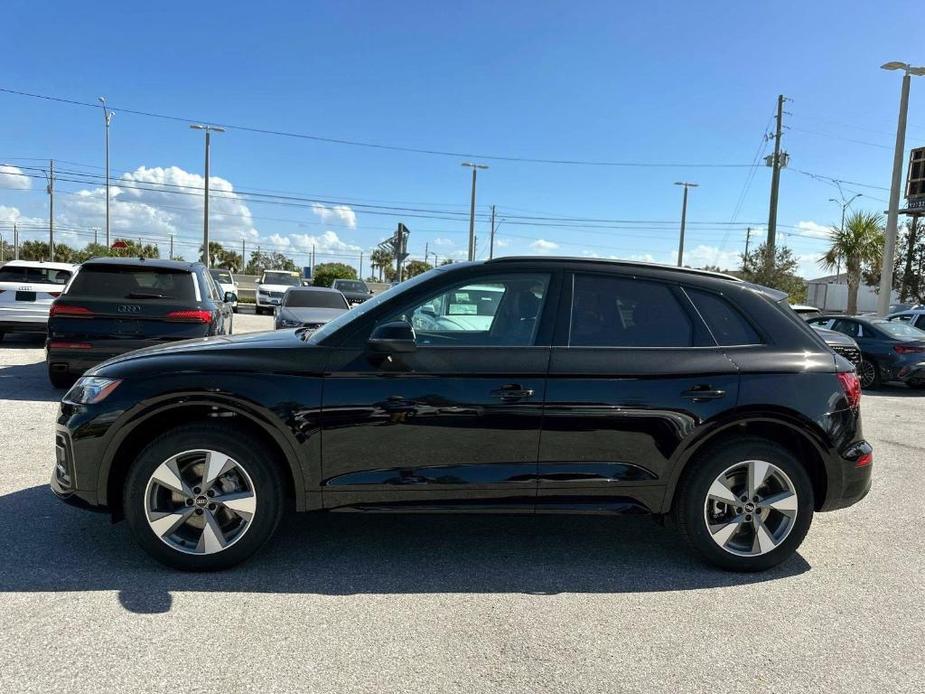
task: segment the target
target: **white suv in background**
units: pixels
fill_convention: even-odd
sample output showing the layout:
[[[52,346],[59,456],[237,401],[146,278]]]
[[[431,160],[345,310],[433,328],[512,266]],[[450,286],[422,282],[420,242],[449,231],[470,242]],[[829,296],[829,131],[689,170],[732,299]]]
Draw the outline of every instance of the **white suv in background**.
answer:
[[[297,272],[278,270],[265,270],[256,286],[256,314],[273,313],[280,306],[283,296],[290,287],[302,287],[301,275]]]
[[[238,284],[231,272],[226,269],[217,268],[215,269],[210,269],[210,273],[215,282],[220,286],[223,295],[228,292],[238,295]],[[238,313],[238,301],[232,302],[232,311]]]
[[[46,333],[49,312],[52,302],[58,297],[77,270],[78,265],[37,261],[25,261],[13,260],[0,267],[0,340],[8,332]]]

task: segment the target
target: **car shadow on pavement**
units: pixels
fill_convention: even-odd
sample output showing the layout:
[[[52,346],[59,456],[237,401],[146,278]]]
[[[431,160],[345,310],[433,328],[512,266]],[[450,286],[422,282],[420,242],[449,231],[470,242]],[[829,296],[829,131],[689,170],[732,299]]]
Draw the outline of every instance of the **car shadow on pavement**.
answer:
[[[53,388],[49,382],[45,361],[35,363],[0,367],[0,400],[48,402],[60,400],[66,391]]]
[[[122,607],[136,613],[161,613],[170,611],[173,591],[280,593],[334,595],[440,593],[515,593],[526,594],[654,592],[726,587],[765,582],[800,574],[811,568],[799,554],[771,571],[747,575],[715,570],[694,557],[672,530],[663,528],[646,517],[486,516],[307,514],[288,513],[271,544],[248,562],[232,570],[204,575],[169,570],[148,557],[132,540],[125,523],[111,524],[108,516],[71,508],[54,499],[48,488],[40,485],[0,497],[0,592],[41,592],[117,590]]]

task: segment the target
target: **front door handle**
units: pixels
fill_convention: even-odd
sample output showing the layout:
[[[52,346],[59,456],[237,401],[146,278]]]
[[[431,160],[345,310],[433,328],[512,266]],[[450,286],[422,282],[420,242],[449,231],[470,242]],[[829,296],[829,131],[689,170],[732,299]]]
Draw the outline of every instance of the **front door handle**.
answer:
[[[709,385],[698,385],[682,392],[682,396],[690,399],[696,402],[700,402],[718,399],[725,397],[726,391],[722,389],[715,388]]]
[[[534,389],[524,388],[516,384],[508,384],[491,392],[492,396],[503,401],[516,401],[532,397],[534,394]]]

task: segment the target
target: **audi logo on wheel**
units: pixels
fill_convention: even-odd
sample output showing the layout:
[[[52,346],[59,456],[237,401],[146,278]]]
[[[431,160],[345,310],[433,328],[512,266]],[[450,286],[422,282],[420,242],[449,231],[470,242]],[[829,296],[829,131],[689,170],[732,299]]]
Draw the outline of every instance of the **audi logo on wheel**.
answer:
[[[139,313],[141,310],[141,305],[136,305],[124,304],[117,307],[117,312],[122,313]]]

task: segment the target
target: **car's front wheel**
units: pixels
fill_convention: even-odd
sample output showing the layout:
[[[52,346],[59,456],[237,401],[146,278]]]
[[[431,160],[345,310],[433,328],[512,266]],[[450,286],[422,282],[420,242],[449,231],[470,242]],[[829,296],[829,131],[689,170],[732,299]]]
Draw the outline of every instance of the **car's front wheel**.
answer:
[[[675,521],[686,540],[710,562],[724,569],[736,571],[757,571],[771,568],[792,556],[806,535],[813,517],[814,499],[811,480],[804,467],[783,447],[765,439],[749,438],[718,446],[698,457],[679,487],[674,507]]]
[[[164,564],[183,570],[206,571],[225,569],[244,561],[262,547],[275,531],[283,511],[283,487],[277,468],[263,452],[264,446],[251,436],[220,425],[196,424],[167,431],[149,444],[135,460],[127,476],[123,495],[124,513],[135,538],[146,551]]]

